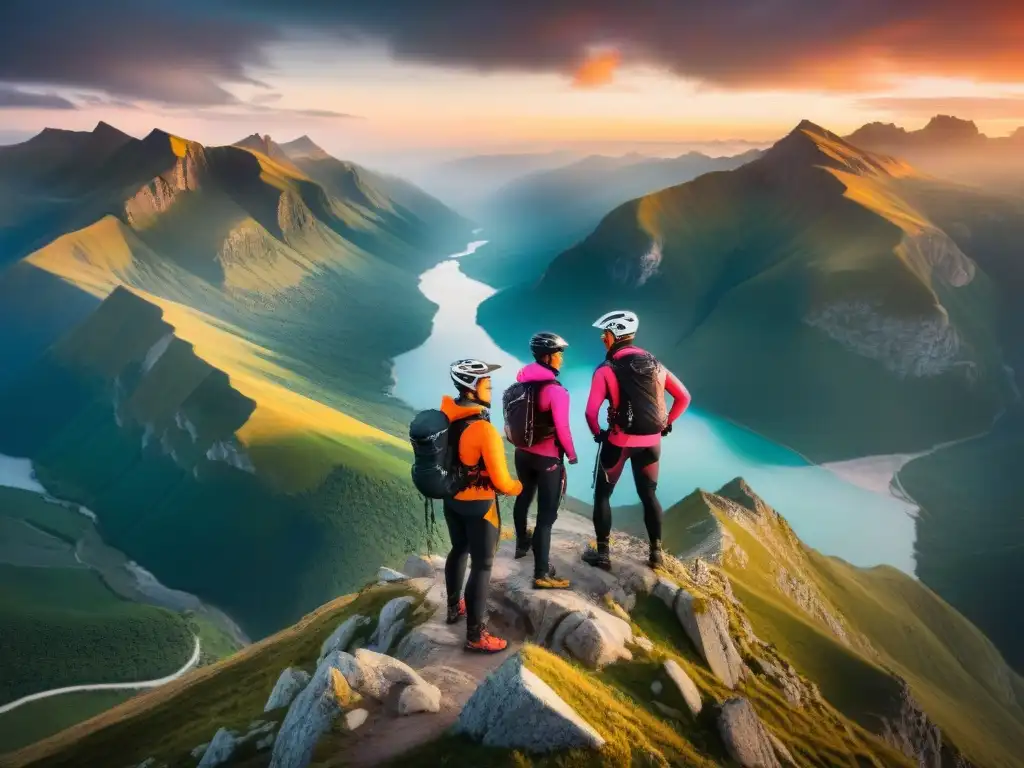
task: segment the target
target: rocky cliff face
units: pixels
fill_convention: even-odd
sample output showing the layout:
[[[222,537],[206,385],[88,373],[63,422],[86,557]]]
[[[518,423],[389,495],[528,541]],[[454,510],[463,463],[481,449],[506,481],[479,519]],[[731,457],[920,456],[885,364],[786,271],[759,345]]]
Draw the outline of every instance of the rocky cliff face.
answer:
[[[183,146],[180,152],[176,152],[177,159],[171,168],[142,187],[124,203],[124,218],[129,225],[136,228],[143,227],[156,215],[167,211],[181,194],[199,189],[202,180],[209,167],[204,148],[200,145],[190,142],[182,142]]]

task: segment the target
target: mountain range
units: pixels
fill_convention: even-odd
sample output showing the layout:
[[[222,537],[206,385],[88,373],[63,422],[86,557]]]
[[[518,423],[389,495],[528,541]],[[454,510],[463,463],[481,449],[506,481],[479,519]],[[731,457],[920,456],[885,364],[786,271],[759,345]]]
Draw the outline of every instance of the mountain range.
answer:
[[[487,236],[499,243],[498,250],[465,259],[463,269],[472,276],[498,286],[513,285],[542,270],[554,256],[581,240],[595,228],[606,214],[625,202],[662,189],[680,184],[712,171],[734,169],[758,157],[760,150],[751,150],[734,156],[713,157],[697,152],[690,152],[675,158],[654,158],[636,154],[613,157],[594,155],[557,168],[532,172],[506,184],[489,197],[479,217]]]
[[[1006,137],[989,137],[982,133],[973,122],[948,115],[936,115],[920,130],[908,131],[891,123],[868,123],[845,138],[854,145],[872,151],[897,154],[912,162],[922,171],[958,182],[1019,193],[1024,192],[1024,184],[1021,180],[1024,167],[1024,126]]]

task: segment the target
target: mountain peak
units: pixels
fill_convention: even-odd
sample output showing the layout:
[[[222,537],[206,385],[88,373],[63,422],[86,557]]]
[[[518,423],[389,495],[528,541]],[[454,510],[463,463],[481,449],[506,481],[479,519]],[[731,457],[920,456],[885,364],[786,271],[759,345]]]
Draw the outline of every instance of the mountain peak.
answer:
[[[902,174],[906,172],[906,167],[890,157],[874,154],[857,148],[836,134],[808,120],[802,120],[798,126],[769,149],[761,158],[766,166],[777,172],[789,175],[803,168],[824,167],[864,175],[889,175],[898,171]]]
[[[325,158],[331,156],[327,152],[318,145],[307,135],[303,135],[293,140],[280,145],[280,149],[289,157],[293,159],[304,158]]]
[[[931,140],[948,142],[965,141],[972,141],[978,139],[981,134],[975,123],[969,120],[965,120],[949,115],[935,115],[919,133]]]

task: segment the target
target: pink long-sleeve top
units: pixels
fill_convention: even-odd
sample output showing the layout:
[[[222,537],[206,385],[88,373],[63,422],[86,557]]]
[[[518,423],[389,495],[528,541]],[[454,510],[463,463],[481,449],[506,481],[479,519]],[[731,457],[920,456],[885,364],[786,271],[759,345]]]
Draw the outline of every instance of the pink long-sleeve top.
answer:
[[[611,367],[603,364],[595,371],[586,408],[586,418],[589,429],[595,437],[600,433],[599,415],[601,407],[606,400],[610,402],[612,409],[618,409],[620,397],[618,381]],[[665,392],[672,396],[673,402],[668,414],[668,425],[673,424],[683,413],[691,402],[691,395],[677,377],[662,366],[660,370]],[[627,435],[618,426],[612,425],[608,439],[611,444],[620,447],[650,447],[658,444],[662,435]],[[633,346],[628,346],[614,352],[613,358],[618,359],[628,355],[643,354],[644,350]]]
[[[560,459],[563,451],[572,462],[577,458],[569,423],[569,406],[570,400],[568,391],[559,385],[541,387],[537,404],[541,412],[550,412],[554,423],[555,434],[531,447],[522,449],[533,454]],[[517,381],[523,383],[556,381],[556,372],[538,363],[532,363],[520,370],[517,376]]]

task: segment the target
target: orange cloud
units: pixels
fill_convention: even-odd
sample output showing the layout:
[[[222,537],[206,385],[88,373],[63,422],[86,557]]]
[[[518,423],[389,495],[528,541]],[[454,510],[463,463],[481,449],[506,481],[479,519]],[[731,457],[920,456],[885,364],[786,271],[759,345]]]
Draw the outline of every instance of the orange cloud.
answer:
[[[574,75],[572,83],[573,87],[582,89],[600,87],[611,83],[621,60],[621,54],[615,50],[592,53],[577,69]]]

